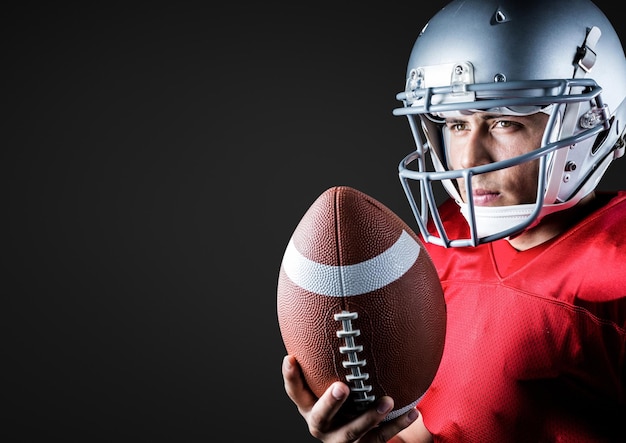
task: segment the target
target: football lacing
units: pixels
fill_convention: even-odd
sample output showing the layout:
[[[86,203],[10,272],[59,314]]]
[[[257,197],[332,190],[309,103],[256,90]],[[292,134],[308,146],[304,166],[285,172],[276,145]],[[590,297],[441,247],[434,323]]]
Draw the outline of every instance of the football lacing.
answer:
[[[356,404],[362,407],[374,401],[376,396],[367,394],[372,390],[372,386],[364,382],[369,379],[369,373],[362,371],[366,364],[366,360],[359,358],[358,353],[363,352],[363,346],[355,344],[355,337],[360,336],[360,330],[352,328],[352,321],[358,318],[358,313],[346,311],[334,315],[335,320],[342,322],[342,329],[337,331],[337,337],[345,339],[345,346],[340,346],[339,352],[347,356],[347,360],[342,361],[343,368],[350,369],[350,374],[346,375],[346,380],[349,382],[351,391],[354,394],[353,399]]]

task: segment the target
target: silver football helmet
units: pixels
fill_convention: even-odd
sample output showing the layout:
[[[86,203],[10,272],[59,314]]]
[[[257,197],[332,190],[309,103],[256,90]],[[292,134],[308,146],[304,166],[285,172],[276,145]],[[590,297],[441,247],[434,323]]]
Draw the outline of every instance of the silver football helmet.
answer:
[[[533,225],[545,215],[571,207],[595,188],[611,162],[623,155],[626,120],[626,61],[619,37],[604,13],[588,0],[454,0],[438,12],[421,31],[413,47],[408,64],[405,90],[396,96],[405,106],[393,110],[394,115],[407,116],[417,148],[399,163],[399,176],[425,241],[446,247],[473,246],[516,234]],[[529,154],[471,168],[452,170],[448,168],[443,118],[448,114],[485,110],[499,114],[526,115],[542,111],[549,115],[541,145]],[[472,196],[472,177],[532,161],[539,162],[538,190],[535,203],[511,206],[490,207],[474,205],[470,197],[465,203],[460,196],[457,180],[464,184],[466,195]],[[433,186],[439,184],[455,200],[468,223],[468,236],[450,239],[439,214]],[[428,230],[429,219],[435,228]]]

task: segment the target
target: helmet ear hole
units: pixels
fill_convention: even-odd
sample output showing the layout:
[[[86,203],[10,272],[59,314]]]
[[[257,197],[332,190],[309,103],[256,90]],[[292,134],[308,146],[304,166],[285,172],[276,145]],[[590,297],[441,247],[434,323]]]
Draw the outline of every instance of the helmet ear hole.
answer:
[[[591,154],[594,156],[597,151],[603,144],[608,136],[609,130],[604,130],[596,136],[596,138],[591,149]],[[611,120],[611,126],[612,124],[613,117]]]
[[[614,143],[614,151],[618,151],[622,148],[622,151],[626,142],[626,129],[623,129],[619,134],[619,125],[615,124],[615,116],[612,116],[609,121],[610,128],[598,134],[591,149],[591,154],[595,155],[600,148],[604,144],[611,134],[611,128],[615,128],[615,132],[618,137]],[[614,157],[616,158],[621,157],[621,154]]]

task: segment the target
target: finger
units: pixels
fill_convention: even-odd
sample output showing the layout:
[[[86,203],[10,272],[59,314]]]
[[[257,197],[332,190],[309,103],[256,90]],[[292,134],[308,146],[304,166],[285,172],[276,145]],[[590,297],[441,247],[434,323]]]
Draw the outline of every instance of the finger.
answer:
[[[413,408],[404,414],[392,420],[386,421],[382,421],[393,408],[393,400],[389,397],[382,397],[373,409],[372,408],[356,419],[344,425],[341,431],[342,438],[338,441],[357,441],[360,443],[371,443],[388,442],[398,443],[406,441],[432,443],[432,440],[426,438],[431,436],[424,428],[423,431],[408,429],[414,424],[423,428],[421,421],[421,416],[417,409]],[[401,437],[395,436],[404,430]]]
[[[323,433],[332,430],[333,426],[337,426],[337,414],[344,403],[350,394],[350,390],[348,386],[341,382],[335,382],[329,387],[314,405],[310,413],[308,421],[310,428],[314,434]],[[321,438],[318,434],[317,438]]]
[[[414,424],[424,427],[421,421],[421,416],[416,408],[411,408],[408,412],[394,419],[387,422],[383,422],[378,428],[381,441],[386,441],[390,443],[401,442],[405,441],[405,439],[396,439],[393,437],[395,436],[409,427]],[[423,431],[419,430],[414,431],[412,430],[407,430],[402,434],[405,438],[411,435],[411,438],[406,439],[408,441],[422,442],[425,437]]]
[[[302,373],[295,357],[291,355],[288,355],[284,357],[282,364],[282,372],[285,390],[290,399],[294,402],[303,413],[308,412],[313,406],[317,400],[304,381]]]

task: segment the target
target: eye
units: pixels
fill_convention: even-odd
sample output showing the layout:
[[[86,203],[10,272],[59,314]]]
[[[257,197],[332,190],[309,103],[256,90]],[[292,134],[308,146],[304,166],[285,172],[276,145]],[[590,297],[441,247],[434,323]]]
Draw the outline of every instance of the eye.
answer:
[[[455,121],[451,122],[447,122],[446,125],[449,130],[453,132],[458,132],[467,129],[467,125],[465,122],[459,121]]]
[[[520,125],[516,122],[509,120],[499,120],[495,121],[494,126],[496,128],[510,128],[515,126],[519,126]]]

